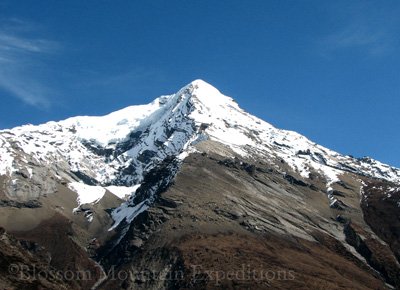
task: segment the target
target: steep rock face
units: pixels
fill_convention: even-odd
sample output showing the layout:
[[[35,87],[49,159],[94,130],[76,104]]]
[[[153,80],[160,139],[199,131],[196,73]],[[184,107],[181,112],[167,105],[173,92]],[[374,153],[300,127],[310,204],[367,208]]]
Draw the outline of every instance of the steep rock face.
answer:
[[[389,245],[397,258],[397,259],[400,264],[400,186],[383,181],[374,180],[369,182],[363,187],[362,192],[363,194],[361,204],[366,221],[378,236]]]
[[[56,267],[64,270],[63,263],[73,263],[76,270],[91,266],[95,280],[74,285],[83,289],[94,286],[101,289],[144,289],[215,288],[215,271],[240,270],[240,260],[252,264],[250,268],[259,272],[262,268],[295,271],[298,276],[292,281],[247,281],[224,279],[224,288],[281,289],[305,287],[331,289],[363,289],[363,281],[368,281],[370,289],[384,289],[384,281],[398,288],[398,228],[399,224],[397,196],[400,179],[400,170],[371,159],[345,156],[321,146],[294,132],[278,129],[242,110],[232,98],[222,95],[216,88],[198,79],[174,94],[160,97],[147,105],[129,107],[102,117],[77,117],[36,126],[30,125],[0,131],[0,206],[3,212],[0,222],[19,238],[42,244],[55,258]],[[71,234],[62,237],[71,250],[68,256],[48,236],[39,234],[43,225],[52,225],[59,219],[64,221],[63,226]],[[150,270],[161,276],[157,278],[114,279],[97,268],[89,256],[101,263],[105,270],[128,271],[132,268],[139,273]],[[183,272],[179,279],[168,280],[168,273]],[[194,273],[191,266],[196,263],[205,268]],[[210,244],[207,251],[200,250],[205,244]],[[292,255],[280,255],[280,251],[288,251]],[[319,255],[325,258],[316,263]],[[357,276],[353,281],[349,273]]]

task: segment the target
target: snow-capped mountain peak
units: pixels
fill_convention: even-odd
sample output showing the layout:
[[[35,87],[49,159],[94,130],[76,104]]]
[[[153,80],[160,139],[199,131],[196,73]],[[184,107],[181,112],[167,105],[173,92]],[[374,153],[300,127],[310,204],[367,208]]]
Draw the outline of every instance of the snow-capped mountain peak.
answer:
[[[79,182],[93,187],[93,202],[97,201],[105,188],[119,196],[127,194],[133,196],[143,181],[145,175],[168,158],[177,158],[181,160],[190,153],[196,151],[196,144],[205,140],[211,140],[219,143],[227,148],[224,152],[228,158],[240,157],[256,160],[260,158],[275,166],[279,171],[285,171],[282,163],[303,179],[308,179],[311,174],[319,174],[325,181],[328,192],[331,184],[339,180],[339,176],[348,172],[384,179],[400,183],[400,170],[371,159],[358,159],[342,155],[317,144],[296,132],[281,130],[241,109],[233,99],[224,95],[211,85],[201,80],[195,80],[174,94],[159,97],[149,104],[128,107],[104,116],[81,116],[35,126],[31,125],[0,131],[0,175],[9,176],[8,195],[22,198],[33,197],[53,191],[57,180],[63,180],[69,183],[71,189],[88,188],[74,183]],[[27,189],[21,179],[21,174],[36,181]],[[46,184],[46,188],[39,187],[35,184]],[[88,199],[79,198],[80,201]]]
[[[143,128],[161,117],[170,109],[172,113],[178,113],[181,104],[189,101],[193,103],[199,115],[206,115],[206,113],[219,113],[228,107],[239,109],[238,105],[234,102],[232,98],[225,96],[219,92],[216,88],[202,80],[195,80],[181,89],[177,94],[162,96],[150,103],[145,105],[130,106],[103,116],[82,116],[74,117],[58,122],[49,122],[47,125],[61,126],[73,130],[81,138],[87,140],[91,140],[102,146],[106,146],[120,141],[127,137],[130,132]],[[211,120],[216,116],[208,116],[207,121]],[[205,118],[198,117],[198,122]]]
[[[305,259],[294,269],[298,275],[312,276],[316,267],[326,267],[326,263],[314,264],[317,256],[334,261],[327,273],[336,272],[335,278],[327,276],[326,285],[334,287],[334,280],[346,288],[363,288],[366,279],[382,277],[382,283],[371,284],[374,289],[384,289],[383,278],[389,287],[399,285],[396,225],[396,215],[400,206],[400,170],[370,158],[356,158],[338,153],[322,146],[293,131],[281,130],[241,109],[233,99],[202,80],[195,80],[174,94],[159,97],[149,104],[127,107],[103,116],[79,116],[35,126],[28,125],[0,131],[0,169],[2,221],[7,231],[19,236],[21,242],[14,240],[0,228],[1,241],[0,254],[19,265],[38,265],[45,270],[70,271],[85,268],[94,279],[90,285],[87,278],[80,287],[73,281],[64,288],[100,289],[117,288],[175,288],[184,285],[207,285],[191,281],[191,269],[185,267],[187,259],[200,261],[205,265],[215,265],[215,253],[227,251],[218,257],[232,271],[230,256],[242,253],[236,261],[267,261],[273,258],[277,263],[263,263],[261,270],[278,266],[283,269],[288,266],[288,255],[271,255],[270,247],[285,249]],[[111,279],[109,273],[115,266],[116,271],[130,269],[150,271],[168,278],[176,269],[189,275],[163,285],[169,279]],[[9,280],[0,279],[0,285],[22,285],[8,272]],[[359,280],[339,279],[358,272]],[[301,265],[311,263],[311,272],[303,271]],[[59,248],[54,242],[54,236],[64,246]],[[345,263],[344,271],[334,272]],[[242,270],[238,263],[233,263],[238,271]],[[36,281],[30,278],[28,287]],[[252,256],[254,246],[259,250]]]

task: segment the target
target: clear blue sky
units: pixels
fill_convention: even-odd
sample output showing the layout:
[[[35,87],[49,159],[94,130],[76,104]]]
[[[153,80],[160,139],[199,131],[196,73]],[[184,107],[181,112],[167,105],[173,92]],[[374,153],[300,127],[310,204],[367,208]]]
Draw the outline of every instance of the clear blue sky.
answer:
[[[173,93],[192,80],[199,78],[206,80],[228,95],[234,97],[243,108],[280,128],[295,130],[316,142],[345,154],[360,156],[367,155],[400,168],[400,1],[305,1],[262,0],[256,1],[216,0],[81,1],[36,1],[0,0],[0,129],[27,123],[35,124],[76,115],[101,115],[129,105],[146,103],[162,94]]]

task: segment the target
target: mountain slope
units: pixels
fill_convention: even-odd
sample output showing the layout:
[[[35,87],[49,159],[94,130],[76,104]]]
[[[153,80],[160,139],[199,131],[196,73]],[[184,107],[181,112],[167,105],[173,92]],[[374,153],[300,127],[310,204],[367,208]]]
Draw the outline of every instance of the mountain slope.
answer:
[[[370,279],[375,288],[384,287],[380,279],[392,285],[398,285],[399,259],[397,248],[399,237],[395,229],[381,230],[383,221],[370,209],[382,203],[377,194],[390,198],[400,183],[400,170],[381,163],[370,158],[355,158],[337,153],[313,142],[295,132],[277,129],[270,124],[243,111],[233,99],[222,94],[215,88],[201,80],[195,80],[175,94],[160,97],[147,105],[129,107],[102,117],[77,117],[36,126],[30,125],[0,131],[0,175],[3,216],[0,220],[2,226],[19,238],[35,237],[41,226],[59,215],[72,223],[69,237],[76,246],[86,249],[86,254],[80,256],[81,263],[91,263],[91,257],[100,261],[106,270],[116,266],[119,270],[135,266],[139,271],[148,264],[165,273],[184,269],[186,277],[171,284],[164,280],[124,281],[134,289],[151,286],[155,289],[173,287],[189,288],[190,264],[198,258],[188,254],[197,233],[203,233],[205,242],[218,245],[233,239],[252,239],[257,246],[260,238],[272,235],[266,245],[260,246],[263,253],[281,241],[285,247],[301,256],[303,252],[313,251],[336,261],[326,267],[338,270],[339,264],[346,263],[345,270],[337,272],[337,279],[350,271],[360,272],[359,282],[353,282],[354,289],[361,287],[363,279]],[[319,282],[341,290],[351,286],[351,281],[336,284],[322,274]],[[308,281],[315,273],[296,266],[294,271]],[[275,253],[278,265],[290,268],[290,258]],[[398,213],[400,203],[396,194],[394,201],[384,207]],[[208,267],[222,267],[223,263],[209,264],[209,254],[201,253]],[[200,281],[198,287],[213,286],[209,276],[207,281]],[[370,184],[382,182],[378,194]],[[158,256],[147,256],[153,251],[168,251]],[[105,285],[115,285],[121,281],[105,280]],[[398,217],[390,220],[395,228],[400,223]],[[54,248],[50,248],[51,255],[60,255]],[[300,248],[293,244],[293,238],[301,244]],[[365,199],[371,200],[371,204],[366,205]],[[79,284],[85,288],[91,283]],[[305,258],[304,263],[314,263]],[[46,242],[40,238],[36,242]]]

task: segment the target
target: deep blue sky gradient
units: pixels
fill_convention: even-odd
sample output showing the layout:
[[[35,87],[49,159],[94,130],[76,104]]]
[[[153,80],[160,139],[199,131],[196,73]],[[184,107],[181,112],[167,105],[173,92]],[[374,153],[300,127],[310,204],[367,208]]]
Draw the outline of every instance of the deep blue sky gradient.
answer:
[[[53,1],[30,1],[0,0],[0,129],[28,123],[35,124],[77,115],[101,115],[131,105],[146,103],[163,94],[171,94],[194,79],[201,78],[219,88],[222,92],[235,98],[242,108],[280,128],[294,130],[320,144],[343,153],[361,157],[367,155],[400,168],[400,52],[400,1],[284,1],[280,0],[238,1],[185,0],[113,1]]]

